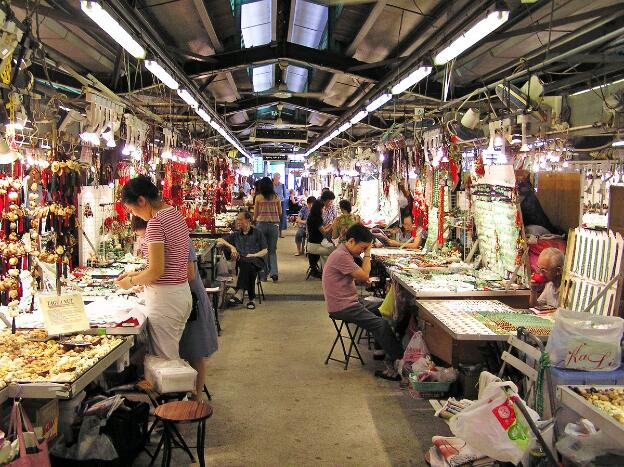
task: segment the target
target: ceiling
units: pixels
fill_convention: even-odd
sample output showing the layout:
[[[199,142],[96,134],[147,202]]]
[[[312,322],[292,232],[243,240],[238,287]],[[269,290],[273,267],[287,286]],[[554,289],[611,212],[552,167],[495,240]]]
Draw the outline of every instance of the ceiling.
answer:
[[[248,141],[253,126],[306,128],[310,143],[341,118],[353,112],[397,80],[398,76],[462,33],[496,3],[491,0],[469,0],[355,1],[345,2],[302,0],[138,0],[123,2],[128,13],[150,24],[162,47],[196,85],[233,132],[251,152],[257,152],[260,144]],[[507,0],[511,19],[495,32],[445,66],[437,67],[429,78],[394,99],[342,136],[348,141],[370,135],[379,135],[393,124],[413,114],[414,107],[436,108],[445,101],[460,104],[464,97],[478,98],[470,93],[496,81],[515,77],[522,84],[531,69],[538,73],[550,94],[564,94],[624,76],[624,9],[620,0]],[[197,133],[211,134],[176,94],[163,86],[82,12],[78,0],[41,0],[33,16],[33,30],[49,59],[45,64],[51,81],[80,89],[80,84],[66,71],[68,66],[83,76],[91,74],[110,89],[176,125],[190,127]],[[14,0],[10,4],[17,17],[23,21],[34,2]],[[43,58],[34,57],[33,73],[41,79],[38,85],[46,87]]]

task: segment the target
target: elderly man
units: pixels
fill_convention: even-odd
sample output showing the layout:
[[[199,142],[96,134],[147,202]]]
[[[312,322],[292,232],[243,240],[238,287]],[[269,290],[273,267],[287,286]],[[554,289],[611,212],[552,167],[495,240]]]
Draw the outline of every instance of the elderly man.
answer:
[[[559,289],[561,284],[562,272],[564,257],[563,253],[557,248],[546,248],[540,253],[537,263],[537,273],[532,276],[530,284],[531,293],[530,298],[530,306],[541,306],[546,305],[554,307],[558,307],[559,303]]]
[[[354,323],[358,326],[371,332],[375,339],[375,343],[381,347],[385,353],[386,361],[386,370],[374,372],[376,377],[399,382],[401,378],[397,370],[399,360],[403,354],[403,349],[388,322],[379,316],[378,310],[364,301],[359,299],[355,281],[368,282],[371,266],[370,253],[373,237],[370,231],[361,224],[355,224],[348,229],[345,235],[345,242],[340,244],[329,257],[323,270],[322,284],[328,311],[331,317],[350,323]],[[364,252],[362,267],[357,266],[354,258],[359,256]]]
[[[238,230],[222,239],[217,239],[217,244],[222,245],[229,249],[233,258],[237,259],[238,269],[238,274],[235,294],[230,300],[230,304],[242,304],[243,292],[247,291],[249,300],[247,304],[247,309],[255,309],[255,286],[258,272],[265,268],[264,256],[268,254],[268,248],[266,240],[262,232],[252,227],[252,215],[247,211],[240,211],[237,217],[236,222]]]
[[[278,197],[279,197],[282,204],[282,211],[280,220],[279,231],[280,238],[283,238],[283,231],[287,229],[287,215],[289,195],[288,191],[285,185],[280,182],[281,174],[277,172],[273,174],[273,180],[274,190]]]

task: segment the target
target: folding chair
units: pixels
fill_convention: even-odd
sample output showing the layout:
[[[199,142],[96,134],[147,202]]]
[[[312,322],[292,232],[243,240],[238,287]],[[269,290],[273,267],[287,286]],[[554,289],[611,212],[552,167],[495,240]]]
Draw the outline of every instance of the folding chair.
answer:
[[[497,376],[502,379],[508,366],[512,367],[523,375],[523,399],[528,402],[533,399],[533,409],[539,409],[537,402],[539,398],[546,396],[549,410],[554,409],[554,395],[548,368],[542,369],[544,380],[544,391],[539,387],[538,382],[540,370],[539,366],[544,353],[544,346],[538,338],[527,332],[522,327],[517,329],[517,336],[510,336],[507,342],[509,346],[507,350],[503,351],[501,358],[503,362]],[[552,465],[558,465],[555,456],[547,443],[544,439],[540,430],[535,424],[528,412],[523,400],[513,400],[515,406],[520,410],[545,453]],[[526,356],[525,361],[511,353],[515,351]],[[526,341],[532,342],[533,346]],[[542,412],[546,412],[545,407]]]
[[[336,336],[325,362],[326,366],[330,360],[335,361],[340,363],[344,363],[344,370],[347,370],[350,359],[353,358],[360,360],[361,364],[365,364],[358,348],[357,344],[362,333],[363,329],[356,326],[354,332],[351,329],[348,322],[330,317],[336,331]],[[335,348],[338,341],[340,341],[343,353],[344,360],[340,360],[332,356]],[[349,349],[347,353],[344,339],[349,339]],[[342,334],[343,328],[346,328],[347,332],[346,336]],[[337,321],[340,321],[340,326],[338,326]],[[355,354],[353,354],[353,350],[355,350]]]

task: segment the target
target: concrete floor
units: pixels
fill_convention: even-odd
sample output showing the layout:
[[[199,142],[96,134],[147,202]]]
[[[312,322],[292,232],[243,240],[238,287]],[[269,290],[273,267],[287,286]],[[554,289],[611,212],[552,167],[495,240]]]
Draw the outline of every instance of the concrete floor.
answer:
[[[353,361],[346,372],[339,363],[331,362],[326,366],[323,361],[336,334],[325,311],[320,280],[305,281],[307,258],[293,256],[295,250],[293,232],[289,231],[278,243],[279,283],[265,282],[266,300],[253,311],[242,308],[228,309],[223,312],[221,321],[223,329],[219,351],[210,359],[207,383],[213,397],[214,414],[207,424],[205,457],[207,465],[222,466],[418,466],[425,465],[422,452],[427,451],[432,435],[449,435],[447,424],[433,416],[433,410],[427,401],[413,399],[407,390],[399,388],[399,383],[376,379],[372,373],[383,365],[372,359],[372,354],[362,345],[366,366]],[[173,466],[189,465],[189,458],[181,449],[174,449]],[[194,430],[184,430],[185,438],[194,446]],[[147,465],[149,459],[144,454],[134,463],[138,466]]]

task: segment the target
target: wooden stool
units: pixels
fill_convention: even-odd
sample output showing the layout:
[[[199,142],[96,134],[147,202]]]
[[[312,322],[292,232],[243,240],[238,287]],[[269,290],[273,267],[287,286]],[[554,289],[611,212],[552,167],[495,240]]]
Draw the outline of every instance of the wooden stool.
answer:
[[[154,413],[157,419],[163,422],[164,428],[162,437],[154,457],[155,459],[162,445],[163,451],[162,467],[169,467],[171,462],[172,450],[172,444],[176,442],[176,437],[181,438],[176,426],[177,423],[197,423],[197,451],[199,466],[205,467],[204,449],[205,435],[205,421],[212,416],[213,410],[211,406],[203,401],[175,401],[160,405],[156,408]],[[186,446],[182,438],[182,443]],[[191,459],[193,463],[195,459]]]

